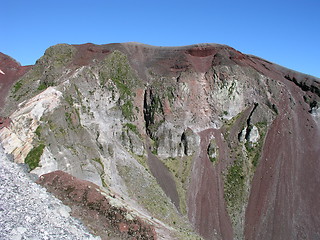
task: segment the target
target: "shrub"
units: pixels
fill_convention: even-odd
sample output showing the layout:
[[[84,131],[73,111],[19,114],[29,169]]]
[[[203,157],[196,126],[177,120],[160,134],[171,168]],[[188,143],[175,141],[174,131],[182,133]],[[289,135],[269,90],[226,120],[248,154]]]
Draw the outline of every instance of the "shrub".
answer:
[[[33,148],[28,154],[25,160],[25,163],[29,165],[30,171],[31,171],[37,167],[39,166],[40,158],[42,154],[45,147],[45,145],[44,144],[40,144],[39,146]]]

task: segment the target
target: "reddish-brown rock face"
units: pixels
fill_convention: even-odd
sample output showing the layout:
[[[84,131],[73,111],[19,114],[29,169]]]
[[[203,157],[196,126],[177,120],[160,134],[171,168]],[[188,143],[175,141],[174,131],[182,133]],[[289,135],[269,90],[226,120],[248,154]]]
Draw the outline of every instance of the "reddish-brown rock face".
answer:
[[[99,236],[103,239],[110,239],[110,237],[115,237],[123,239],[157,239],[154,228],[137,217],[128,217],[129,212],[124,208],[117,207],[112,205],[106,196],[102,194],[100,188],[96,185],[90,182],[78,179],[62,171],[56,171],[43,175],[38,179],[37,183],[47,188],[48,191],[52,193],[65,204],[71,207],[73,216],[77,217],[83,221],[94,234]],[[118,198],[113,195],[109,197]]]
[[[0,117],[0,129],[4,127],[9,127],[11,122],[11,119],[7,117]]]
[[[9,90],[15,81],[24,74],[32,67],[30,66],[22,66],[10,57],[2,53],[0,53],[0,109],[3,107],[4,101],[6,97]]]
[[[319,201],[320,197],[319,185],[320,183],[320,176],[318,172],[320,168],[320,139],[319,122],[313,117],[311,108],[313,104],[319,103],[319,82],[314,82],[310,81],[310,76],[305,76],[298,74],[290,74],[283,72],[282,78],[278,78],[280,82],[284,83],[284,87],[281,95],[278,100],[279,114],[273,122],[267,135],[259,165],[253,179],[250,197],[247,209],[245,233],[246,239],[320,239],[320,233],[319,229],[320,225],[319,217],[320,207]],[[274,74],[278,71],[274,70],[268,74]],[[309,99],[309,104],[302,99]]]

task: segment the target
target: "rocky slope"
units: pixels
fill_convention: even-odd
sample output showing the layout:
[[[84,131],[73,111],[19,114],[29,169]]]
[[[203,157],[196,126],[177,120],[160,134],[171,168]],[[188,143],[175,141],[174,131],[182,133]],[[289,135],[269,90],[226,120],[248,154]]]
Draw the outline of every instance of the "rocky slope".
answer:
[[[100,239],[89,234],[87,229],[78,221],[74,219],[70,216],[70,208],[64,206],[61,202],[31,180],[23,167],[13,163],[9,159],[4,153],[0,145],[0,161],[1,165],[0,174],[0,239],[13,239],[17,240],[24,239],[74,239],[89,240]]]
[[[72,175],[77,178],[94,183],[106,196],[115,195],[121,204],[121,211],[138,217],[141,231],[135,235],[137,239],[148,239],[144,232],[157,239],[222,239],[320,239],[319,197],[320,141],[320,79],[298,73],[253,56],[243,54],[228,46],[213,44],[204,44],[182,47],[156,47],[134,43],[102,45],[57,45],[49,48],[46,52],[29,71],[21,76],[9,90],[2,90],[7,95],[5,103],[1,105],[1,116],[6,118],[0,132],[0,139],[7,153],[12,153],[16,162],[28,164],[32,173],[39,175],[50,173],[57,177]],[[119,221],[114,222],[112,217],[98,219],[106,224],[105,229],[119,237],[123,233],[118,228],[120,223],[130,226],[119,214]],[[52,192],[73,207],[75,202],[67,199],[73,196],[64,193],[66,187],[62,184],[52,185],[44,184]],[[104,212],[100,194],[95,212]],[[92,227],[92,232],[103,237],[103,229]],[[112,201],[107,205],[113,208]]]

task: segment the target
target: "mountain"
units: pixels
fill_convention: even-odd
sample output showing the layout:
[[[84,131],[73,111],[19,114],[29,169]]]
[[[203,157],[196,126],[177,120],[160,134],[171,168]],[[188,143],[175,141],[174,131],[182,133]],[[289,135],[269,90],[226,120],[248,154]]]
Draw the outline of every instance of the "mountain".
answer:
[[[290,70],[254,56],[244,54],[226,45],[204,44],[180,47],[158,47],[135,43],[96,45],[92,44],[74,45],[61,44],[50,47],[36,64],[10,79],[7,68],[0,66],[3,72],[0,84],[10,82],[7,88],[0,88],[6,101],[0,104],[2,120],[0,139],[6,153],[12,154],[15,162],[28,164],[32,174],[39,176],[38,182],[72,209],[72,215],[81,219],[94,234],[106,240],[109,236],[118,239],[320,239],[320,233],[320,177],[319,173],[320,167],[320,79]]]

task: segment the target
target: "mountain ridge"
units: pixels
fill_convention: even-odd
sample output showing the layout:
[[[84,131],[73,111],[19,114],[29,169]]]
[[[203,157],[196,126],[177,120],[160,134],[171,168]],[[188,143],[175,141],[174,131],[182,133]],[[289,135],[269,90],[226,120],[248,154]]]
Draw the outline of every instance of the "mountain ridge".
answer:
[[[60,44],[50,47],[34,66],[21,76],[7,92],[6,104],[0,107],[2,116],[10,118],[12,122],[0,129],[0,139],[7,153],[12,153],[16,162],[32,163],[31,172],[39,175],[61,170],[83,180],[88,180],[120,196],[135,207],[139,206],[165,226],[169,226],[165,235],[180,239],[195,239],[199,233],[204,239],[259,239],[282,238],[299,239],[303,237],[314,239],[320,236],[319,230],[320,223],[314,214],[320,209],[320,205],[312,203],[312,199],[317,199],[320,180],[318,175],[320,150],[316,143],[320,141],[320,100],[320,82],[318,78],[290,70],[257,57],[244,54],[226,45],[202,44],[179,47],[158,47],[133,43],[121,43],[102,45],[87,44],[79,45]],[[160,237],[162,229],[155,227],[155,231]]]

